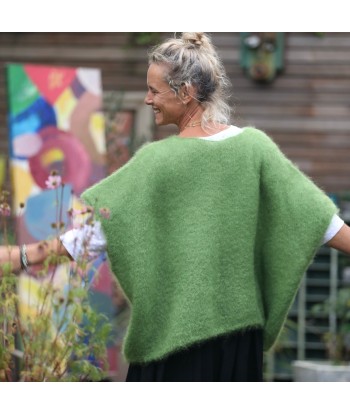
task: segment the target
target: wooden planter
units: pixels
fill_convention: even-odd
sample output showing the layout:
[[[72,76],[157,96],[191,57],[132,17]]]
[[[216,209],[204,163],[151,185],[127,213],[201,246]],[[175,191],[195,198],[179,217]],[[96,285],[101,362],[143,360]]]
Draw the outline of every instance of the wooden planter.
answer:
[[[298,382],[350,382],[350,364],[336,365],[326,361],[309,361],[297,360],[292,363],[293,375],[293,381]]]

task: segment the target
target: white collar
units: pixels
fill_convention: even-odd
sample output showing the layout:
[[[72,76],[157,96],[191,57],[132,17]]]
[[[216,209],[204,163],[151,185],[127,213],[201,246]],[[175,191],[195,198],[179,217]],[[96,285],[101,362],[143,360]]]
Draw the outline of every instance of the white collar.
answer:
[[[209,141],[221,141],[233,136],[237,135],[242,132],[242,129],[238,127],[231,125],[230,127],[213,135],[205,137],[198,137],[201,139]]]

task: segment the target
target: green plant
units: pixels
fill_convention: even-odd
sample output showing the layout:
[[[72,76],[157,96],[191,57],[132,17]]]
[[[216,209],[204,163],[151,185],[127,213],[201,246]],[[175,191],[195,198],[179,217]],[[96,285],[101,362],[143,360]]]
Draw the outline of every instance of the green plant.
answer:
[[[87,277],[89,265],[84,257],[76,264],[70,265],[68,259],[51,250],[41,269],[33,273],[32,277],[25,280],[36,289],[29,291],[25,306],[18,290],[19,285],[26,277],[13,274],[10,263],[0,263],[0,381],[97,381],[105,378],[108,368],[106,346],[112,327],[104,315],[93,309],[88,301],[89,285]],[[8,200],[9,192],[2,192],[0,196],[0,216],[3,239],[10,255],[11,246],[7,242],[7,223],[11,212]],[[62,230],[59,190],[63,185],[59,176],[53,173],[47,183],[48,188],[57,190],[57,222],[51,225],[57,233]],[[56,275],[58,267],[67,267],[67,282],[58,284]],[[94,219],[93,209],[84,209],[82,215],[90,224]],[[49,241],[44,241],[37,249],[46,249]]]
[[[329,358],[333,363],[338,364],[350,361],[350,287],[345,287],[338,290],[337,296],[335,301],[328,299],[321,303],[319,303],[313,306],[312,311],[315,314],[328,316],[333,314],[336,318],[336,326],[337,328],[335,332],[327,332],[322,335],[322,338],[326,346]]]
[[[160,39],[160,33],[158,32],[130,32],[129,35],[129,41],[132,46],[150,46],[150,45],[158,43]]]

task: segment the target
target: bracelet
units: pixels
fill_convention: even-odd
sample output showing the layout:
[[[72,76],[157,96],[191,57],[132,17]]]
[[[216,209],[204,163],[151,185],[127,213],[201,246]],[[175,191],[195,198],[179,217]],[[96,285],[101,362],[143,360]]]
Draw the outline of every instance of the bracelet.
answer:
[[[28,268],[29,264],[27,255],[26,250],[26,245],[24,244],[20,246],[20,261],[21,269],[25,271],[26,272],[28,272]]]

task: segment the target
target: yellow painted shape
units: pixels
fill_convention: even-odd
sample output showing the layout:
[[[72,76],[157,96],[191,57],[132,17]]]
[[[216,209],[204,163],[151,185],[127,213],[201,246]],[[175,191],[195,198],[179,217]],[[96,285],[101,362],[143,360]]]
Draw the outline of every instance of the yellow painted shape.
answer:
[[[20,299],[19,304],[19,310],[23,327],[30,327],[38,316],[42,309],[43,297],[46,285],[53,285],[54,289],[56,289],[59,296],[63,291],[64,287],[68,284],[69,278],[69,263],[59,265],[56,269],[53,279],[49,276],[36,279],[22,272],[19,276],[18,283],[18,294]],[[66,346],[64,340],[64,335],[61,334],[57,336],[57,328],[52,319],[52,324],[48,327],[48,331],[46,333],[46,341],[43,347],[49,347],[53,340],[55,339],[57,347],[61,350],[62,358],[59,363],[60,370],[64,370],[69,356],[64,356],[64,350]],[[46,314],[50,316],[53,310],[50,304],[52,297],[46,299],[43,311]],[[49,367],[53,370],[53,365]]]
[[[70,119],[71,115],[77,104],[77,100],[70,88],[67,88],[59,97],[55,102],[54,107],[56,111],[57,127],[64,130],[69,130],[70,126]]]
[[[64,153],[61,149],[55,148],[53,148],[41,155],[41,159],[44,165],[44,166],[48,166],[53,163],[59,161],[63,161],[65,157],[64,154]]]
[[[95,112],[97,113],[92,114],[89,121],[89,129],[97,150],[100,154],[104,154],[106,153],[105,130],[105,122],[103,114],[99,112]]]
[[[72,223],[73,227],[78,227],[86,222],[87,216],[86,214],[75,214],[73,218],[72,219]],[[84,208],[84,204],[81,203],[79,199],[79,198],[74,195],[73,194],[72,201],[72,207],[75,213],[76,212],[80,212]]]
[[[2,155],[0,155],[0,191],[2,188],[3,184],[5,180],[6,161],[5,157]]]
[[[57,290],[57,294],[63,293],[64,288],[69,282],[69,263],[58,265],[55,271],[53,279],[51,281],[51,276],[44,277],[41,279],[36,279],[27,275],[26,273],[21,273],[19,278],[18,289],[18,293],[20,300],[20,313],[25,318],[34,318],[42,308],[43,300],[46,290],[46,286],[53,286],[54,289]],[[46,313],[51,313],[50,303],[52,296],[45,301],[45,306],[42,310]],[[53,293],[52,292],[49,288],[49,293]]]
[[[32,192],[33,187],[35,183],[34,182],[30,172],[15,164],[11,166],[12,185],[14,190],[13,195],[13,205],[14,209],[18,209],[20,204],[21,203],[25,203],[28,198]]]

